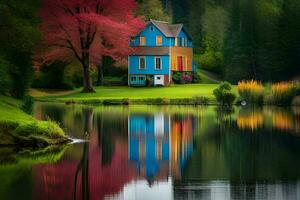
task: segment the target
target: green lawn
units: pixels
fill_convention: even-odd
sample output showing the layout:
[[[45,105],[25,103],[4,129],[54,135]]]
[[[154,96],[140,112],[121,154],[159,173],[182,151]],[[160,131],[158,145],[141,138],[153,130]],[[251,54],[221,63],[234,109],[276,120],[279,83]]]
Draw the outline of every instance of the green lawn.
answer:
[[[173,85],[166,87],[133,87],[121,86],[99,87],[95,87],[96,93],[81,93],[77,90],[73,93],[70,94],[53,96],[53,94],[47,96],[46,93],[43,97],[39,96],[37,99],[39,100],[60,101],[66,101],[70,100],[79,101],[98,100],[111,99],[122,99],[126,98],[131,99],[142,99],[159,98],[178,99],[183,98],[202,97],[206,97],[212,100],[214,99],[213,90],[219,85],[215,84],[189,84],[185,85]]]

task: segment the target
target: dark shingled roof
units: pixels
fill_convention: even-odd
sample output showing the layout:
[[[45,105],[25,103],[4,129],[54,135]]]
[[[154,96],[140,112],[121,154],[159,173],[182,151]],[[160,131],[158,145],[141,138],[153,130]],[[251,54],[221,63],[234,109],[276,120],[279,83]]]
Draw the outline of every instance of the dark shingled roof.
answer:
[[[177,37],[179,33],[183,27],[183,24],[170,24],[167,22],[158,21],[154,20],[150,20],[150,23],[152,23],[167,37]]]
[[[155,55],[159,56],[164,55],[169,55],[169,47],[144,47],[140,46],[138,47],[134,47],[134,53],[133,51],[132,55]]]

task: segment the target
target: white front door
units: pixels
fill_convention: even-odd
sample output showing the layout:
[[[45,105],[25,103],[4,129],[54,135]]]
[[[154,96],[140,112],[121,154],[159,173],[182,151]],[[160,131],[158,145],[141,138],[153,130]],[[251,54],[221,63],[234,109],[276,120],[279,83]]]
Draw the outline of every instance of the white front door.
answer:
[[[164,75],[155,75],[154,78],[154,85],[164,85]]]

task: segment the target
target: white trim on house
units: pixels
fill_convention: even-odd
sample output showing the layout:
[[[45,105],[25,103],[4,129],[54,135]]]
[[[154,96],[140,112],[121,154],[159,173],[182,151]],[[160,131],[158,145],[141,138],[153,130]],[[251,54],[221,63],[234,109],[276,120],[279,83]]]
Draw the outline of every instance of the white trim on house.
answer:
[[[154,59],[155,66],[155,70],[162,70],[162,58],[159,56],[155,56]],[[157,65],[156,60],[158,57],[160,60],[160,69],[157,69]]]
[[[138,57],[139,61],[139,70],[145,70],[146,70],[146,56],[140,56]],[[141,66],[141,59],[144,58],[144,68],[142,69]]]

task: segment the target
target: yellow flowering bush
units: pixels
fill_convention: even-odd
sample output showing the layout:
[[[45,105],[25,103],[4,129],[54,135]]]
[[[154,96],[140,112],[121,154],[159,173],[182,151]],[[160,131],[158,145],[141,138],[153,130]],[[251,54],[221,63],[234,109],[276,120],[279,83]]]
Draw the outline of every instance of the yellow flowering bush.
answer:
[[[276,83],[272,84],[271,91],[271,97],[274,104],[281,105],[290,105],[293,99],[296,95],[297,91],[297,85],[293,82],[278,82],[280,83]]]
[[[240,96],[241,100],[245,101],[249,103],[256,104],[261,104],[263,103],[264,91],[264,87],[261,82],[260,82],[253,80],[243,80],[238,82],[238,92]]]

